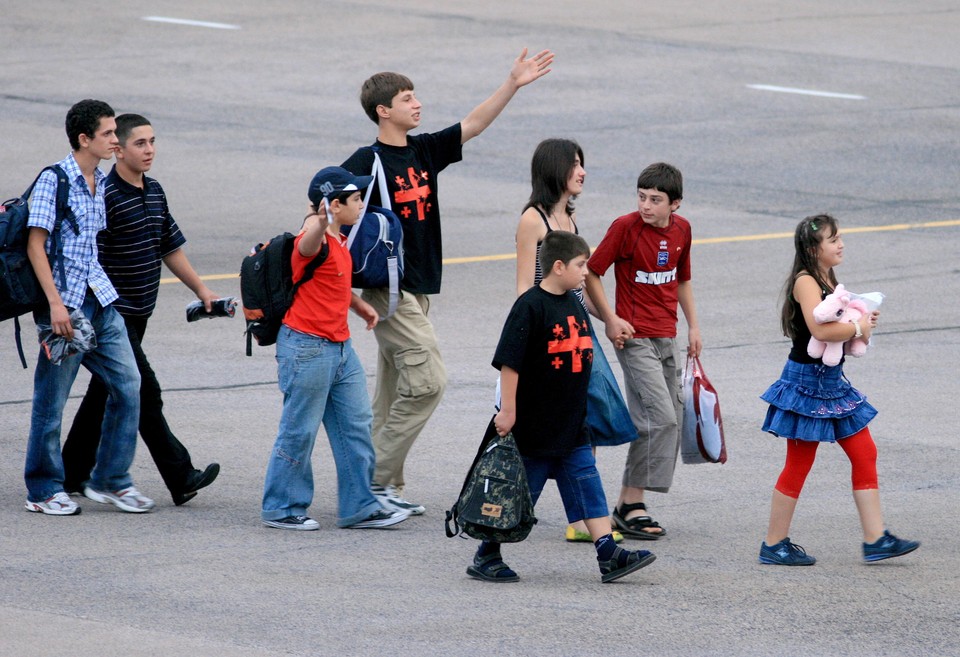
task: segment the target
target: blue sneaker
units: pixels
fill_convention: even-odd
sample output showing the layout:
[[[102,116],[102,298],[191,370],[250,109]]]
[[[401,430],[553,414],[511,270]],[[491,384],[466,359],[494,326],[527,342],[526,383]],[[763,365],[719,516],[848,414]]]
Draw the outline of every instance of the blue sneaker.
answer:
[[[805,551],[802,547],[791,542],[788,537],[772,546],[768,546],[765,542],[762,542],[759,557],[759,562],[763,564],[769,564],[791,566],[807,566],[814,565],[816,561],[814,557],[807,555]]]
[[[900,556],[907,554],[917,549],[920,544],[918,541],[909,541],[898,538],[885,530],[883,536],[875,542],[871,544],[863,543],[864,560],[868,562],[872,562]]]

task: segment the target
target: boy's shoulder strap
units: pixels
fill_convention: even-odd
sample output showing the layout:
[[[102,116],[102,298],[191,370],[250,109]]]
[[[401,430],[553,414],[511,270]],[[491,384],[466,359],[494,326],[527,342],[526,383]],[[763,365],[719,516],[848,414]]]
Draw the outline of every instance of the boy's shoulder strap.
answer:
[[[306,266],[303,274],[299,280],[294,283],[291,289],[291,299],[298,289],[312,278],[317,268],[325,262],[329,254],[329,244],[324,241],[319,252]]]
[[[26,199],[30,197],[37,183],[45,171],[52,171],[56,177],[55,223],[52,235],[56,234],[62,221],[66,219],[76,235],[81,233],[75,216],[69,204],[70,181],[64,169],[57,163],[43,168],[24,193],[23,198]]]
[[[80,230],[75,216],[69,204],[69,198],[70,182],[66,173],[60,165],[53,165],[46,168],[53,171],[57,177],[56,208],[57,223],[65,219],[73,230],[76,236],[80,234]]]

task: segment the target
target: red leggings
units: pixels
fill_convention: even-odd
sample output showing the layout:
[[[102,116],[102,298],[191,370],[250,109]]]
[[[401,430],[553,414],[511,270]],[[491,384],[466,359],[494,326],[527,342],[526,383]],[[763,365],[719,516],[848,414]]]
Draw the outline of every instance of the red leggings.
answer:
[[[844,451],[851,463],[852,469],[851,477],[853,490],[878,489],[878,478],[876,465],[877,448],[867,427],[855,434],[837,441]],[[798,499],[806,478],[814,462],[819,442],[793,439],[788,439],[785,465],[777,482],[775,489],[784,495]]]

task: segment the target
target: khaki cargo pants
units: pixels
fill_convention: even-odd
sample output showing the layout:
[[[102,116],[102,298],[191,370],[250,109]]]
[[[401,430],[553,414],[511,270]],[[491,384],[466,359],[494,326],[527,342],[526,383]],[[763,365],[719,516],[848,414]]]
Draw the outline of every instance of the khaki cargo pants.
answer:
[[[372,404],[374,417],[372,438],[376,454],[376,463],[373,482],[382,486],[393,485],[402,490],[404,483],[403,467],[407,454],[439,403],[445,388],[447,379],[446,370],[440,354],[433,326],[427,317],[430,303],[428,296],[406,292],[401,294],[396,313],[375,327],[374,332],[378,345],[377,379]],[[362,297],[382,315],[386,312],[388,301],[388,289],[363,290]]]

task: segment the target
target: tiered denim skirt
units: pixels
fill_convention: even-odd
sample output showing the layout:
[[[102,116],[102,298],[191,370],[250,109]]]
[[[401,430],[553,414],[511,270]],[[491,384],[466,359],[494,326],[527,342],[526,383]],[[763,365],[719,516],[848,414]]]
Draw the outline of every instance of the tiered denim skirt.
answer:
[[[877,411],[857,389],[853,387],[843,374],[842,363],[833,367],[820,364],[806,364],[788,360],[782,372],[780,379],[768,388],[761,398],[770,404],[762,429],[779,437],[811,441],[833,442],[853,435],[865,427],[876,416]]]

